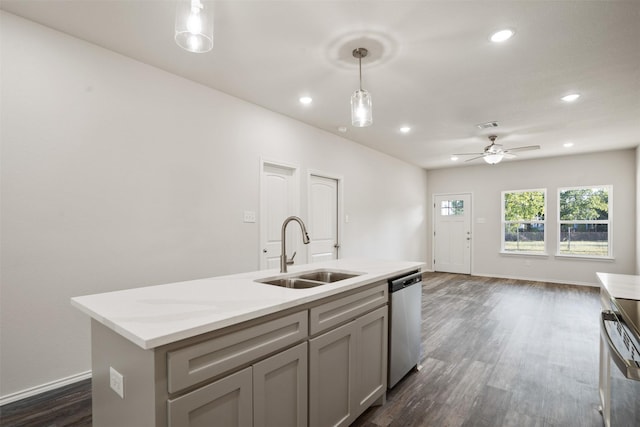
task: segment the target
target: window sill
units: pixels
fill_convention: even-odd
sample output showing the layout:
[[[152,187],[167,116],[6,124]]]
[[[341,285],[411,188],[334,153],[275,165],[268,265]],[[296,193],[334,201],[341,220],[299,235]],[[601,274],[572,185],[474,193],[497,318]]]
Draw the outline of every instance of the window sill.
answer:
[[[553,256],[558,259],[577,260],[592,261],[611,262],[615,261],[615,257],[605,256],[593,256],[579,255],[561,254],[557,253]]]
[[[515,256],[533,257],[542,258],[548,258],[549,254],[545,252],[544,253],[536,252],[523,252],[503,251],[499,251],[500,255]]]

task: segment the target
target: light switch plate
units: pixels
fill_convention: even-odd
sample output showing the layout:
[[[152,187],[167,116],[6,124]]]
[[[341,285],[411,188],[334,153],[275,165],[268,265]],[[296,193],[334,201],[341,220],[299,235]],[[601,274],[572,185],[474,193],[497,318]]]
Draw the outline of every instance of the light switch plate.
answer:
[[[121,374],[112,367],[110,367],[110,385],[111,389],[115,391],[123,400],[124,398],[124,378],[122,374]]]
[[[244,211],[244,222],[247,223],[255,223],[256,221],[256,213],[253,211]]]

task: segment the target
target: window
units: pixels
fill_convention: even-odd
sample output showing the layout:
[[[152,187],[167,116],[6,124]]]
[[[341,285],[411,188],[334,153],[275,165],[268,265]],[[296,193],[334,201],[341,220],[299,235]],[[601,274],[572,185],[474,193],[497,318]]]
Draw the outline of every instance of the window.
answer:
[[[455,216],[464,215],[464,200],[447,200],[445,201],[441,201],[441,206],[440,208],[442,216]]]
[[[591,257],[610,257],[611,253],[610,210],[611,212],[612,186],[596,186],[590,187],[559,188],[559,231],[558,254]]]
[[[503,220],[502,235],[502,252],[513,253],[546,254],[545,235],[546,189],[535,189],[533,190],[506,191],[502,193],[502,216]]]

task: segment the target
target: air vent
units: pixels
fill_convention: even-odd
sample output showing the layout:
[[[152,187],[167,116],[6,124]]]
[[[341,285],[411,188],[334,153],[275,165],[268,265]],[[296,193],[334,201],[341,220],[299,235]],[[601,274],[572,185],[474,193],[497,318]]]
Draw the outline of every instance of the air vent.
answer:
[[[498,122],[494,121],[490,121],[492,122],[488,122],[476,125],[477,128],[481,129],[485,129],[498,127]]]

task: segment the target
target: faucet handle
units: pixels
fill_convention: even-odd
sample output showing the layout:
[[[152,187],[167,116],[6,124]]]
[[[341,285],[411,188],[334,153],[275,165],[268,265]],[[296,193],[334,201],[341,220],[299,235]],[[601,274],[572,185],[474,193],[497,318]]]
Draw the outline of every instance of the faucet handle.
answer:
[[[294,263],[294,259],[296,255],[297,252],[295,250],[291,258],[286,260],[287,265],[293,265]]]

